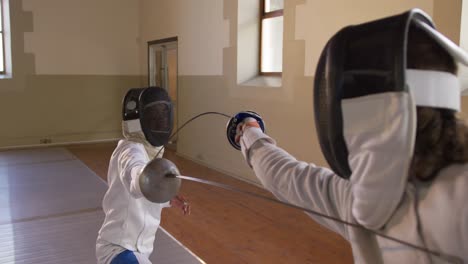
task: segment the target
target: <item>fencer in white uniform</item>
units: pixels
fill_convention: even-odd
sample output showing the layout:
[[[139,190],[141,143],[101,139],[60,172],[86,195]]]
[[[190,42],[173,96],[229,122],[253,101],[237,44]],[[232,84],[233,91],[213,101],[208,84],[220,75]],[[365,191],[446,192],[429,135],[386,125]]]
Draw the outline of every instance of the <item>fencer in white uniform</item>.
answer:
[[[415,69],[406,69],[406,48],[408,27],[415,27],[437,45],[446,50],[447,56],[465,63],[468,57],[452,43],[435,31],[429,17],[421,11],[413,10],[397,17],[345,29],[327,45],[318,68],[316,84],[316,89],[329,89],[326,93],[316,93],[316,127],[324,126],[327,134],[319,138],[324,151],[327,159],[333,170],[297,160],[278,146],[272,138],[263,133],[255,119],[249,118],[239,125],[237,134],[243,155],[264,187],[270,191],[280,200],[329,215],[448,256],[441,257],[375,235],[367,231],[312,215],[314,220],[338,233],[351,244],[355,263],[456,263],[457,259],[468,263],[468,164],[466,160],[455,161],[440,169],[430,180],[422,181],[410,175],[414,149],[419,147],[416,137],[417,107],[445,109],[453,115],[460,110],[460,88],[458,80],[454,74],[437,70]],[[348,84],[351,89],[364,80],[365,84],[371,84],[371,93],[360,92],[338,99],[339,117],[329,112],[333,106],[325,105],[326,119],[317,118],[318,100],[328,100],[325,96],[346,95],[350,90],[337,93],[330,86]],[[378,63],[378,67],[388,62],[389,68],[380,72],[362,62],[367,58],[360,53],[357,63],[359,69],[340,74],[339,69],[353,65],[352,61],[339,61],[344,58],[354,59],[343,50],[343,41],[356,35],[356,39],[350,39],[348,47],[356,50],[361,45],[368,59]],[[339,137],[325,138],[336,132],[329,122],[341,121],[341,136],[345,148],[338,148]],[[386,77],[380,90],[374,91],[372,86],[379,83],[382,76]],[[388,49],[370,53],[370,48],[384,48],[390,45]],[[338,162],[338,156],[346,152],[345,160]],[[402,87],[393,88],[402,80]],[[462,143],[468,140],[464,133]],[[389,44],[389,38],[397,43]],[[395,57],[383,57],[390,54]]]
[[[170,123],[170,116],[164,118],[169,124],[160,123],[156,125],[143,123],[141,115],[134,112],[148,114],[155,111],[161,116],[161,104],[158,109],[154,109],[157,96],[162,102],[162,110],[166,109],[170,102],[166,92],[162,89],[152,87],[144,89],[133,89],[129,91],[124,102],[124,120],[122,124],[124,139],[120,140],[110,159],[108,174],[108,190],[103,200],[103,209],[106,216],[98,235],[96,248],[97,262],[101,264],[116,264],[123,263],[150,264],[149,257],[153,250],[155,235],[160,223],[161,209],[174,205],[181,208],[185,214],[189,212],[189,206],[182,196],[177,196],[172,201],[163,204],[153,203],[146,199],[140,188],[140,176],[147,163],[157,157],[162,157],[163,153],[162,143],[156,141],[165,135],[149,135],[142,130],[147,126],[153,129],[159,125],[160,133],[165,126],[169,131],[165,131],[169,134],[172,127]],[[162,117],[153,115],[150,121]],[[164,115],[171,115],[167,111]],[[147,141],[149,137],[152,142]]]

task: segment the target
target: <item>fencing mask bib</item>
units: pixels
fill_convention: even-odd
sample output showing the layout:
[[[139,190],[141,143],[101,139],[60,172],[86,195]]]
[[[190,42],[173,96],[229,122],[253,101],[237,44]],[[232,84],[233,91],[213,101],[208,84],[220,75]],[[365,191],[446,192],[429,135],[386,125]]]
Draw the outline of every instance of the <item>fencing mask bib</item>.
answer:
[[[173,106],[170,98],[165,89],[157,87],[149,87],[147,88],[137,88],[129,90],[124,98],[123,105],[123,132],[126,139],[148,144],[154,147],[160,147],[168,143],[173,127]]]
[[[353,197],[352,214],[359,223],[367,228],[376,229],[381,228],[389,219],[397,207],[403,195],[409,177],[408,173],[413,155],[416,133],[416,106],[422,106],[448,109],[460,111],[460,85],[456,76],[445,72],[411,69],[407,69],[406,62],[409,27],[415,26],[426,34],[457,61],[468,64],[468,55],[452,42],[435,30],[430,17],[420,10],[415,9],[403,14],[355,26],[350,26],[343,29],[330,39],[322,53],[317,68],[314,86],[314,102],[316,127],[322,151],[330,166],[338,176],[350,180],[353,187]]]

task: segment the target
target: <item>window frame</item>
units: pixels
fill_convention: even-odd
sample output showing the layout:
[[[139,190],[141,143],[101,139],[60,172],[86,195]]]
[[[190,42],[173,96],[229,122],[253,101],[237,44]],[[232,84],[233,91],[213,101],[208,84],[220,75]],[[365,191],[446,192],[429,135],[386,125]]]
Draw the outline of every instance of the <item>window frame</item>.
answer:
[[[6,74],[6,70],[5,45],[5,33],[4,35],[5,28],[4,21],[5,17],[4,6],[3,0],[0,0],[0,5],[1,19],[0,23],[1,27],[0,32],[2,48],[1,52],[3,53],[2,60],[3,70],[0,71],[0,75],[4,75]]]
[[[280,72],[263,72],[262,69],[262,58],[263,52],[262,48],[263,38],[263,20],[278,17],[284,16],[284,8],[268,12],[265,12],[265,5],[266,7],[265,1],[268,1],[266,0],[260,0],[260,7],[259,24],[259,28],[260,32],[259,37],[260,35],[259,44],[259,63],[258,67],[259,71],[259,75],[266,76],[282,76],[282,71]],[[284,23],[283,26],[284,27]]]

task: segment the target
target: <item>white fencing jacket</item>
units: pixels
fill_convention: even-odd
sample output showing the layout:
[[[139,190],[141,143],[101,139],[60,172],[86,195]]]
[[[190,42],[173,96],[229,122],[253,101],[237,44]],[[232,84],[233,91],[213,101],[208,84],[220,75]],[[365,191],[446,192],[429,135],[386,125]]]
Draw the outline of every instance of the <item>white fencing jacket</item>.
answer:
[[[109,188],[103,200],[103,209],[106,215],[104,222],[99,232],[96,251],[98,263],[108,263],[117,255],[126,249],[140,253],[148,257],[152,252],[155,235],[160,223],[161,210],[165,207],[169,207],[169,203],[163,204],[152,203],[144,198],[140,190],[138,177],[143,169],[150,160],[143,144],[125,140],[120,140],[110,159],[108,174],[108,182]]]
[[[378,231],[387,235],[418,245],[423,245],[432,250],[458,256],[468,263],[468,164],[461,164],[451,166],[442,170],[436,179],[431,182],[414,184],[408,183],[402,200],[390,219],[383,228]],[[279,200],[287,202],[345,220],[349,222],[357,223],[352,214],[353,193],[350,181],[340,178],[329,169],[298,161],[286,152],[276,146],[274,140],[263,133],[259,128],[247,127],[241,139],[242,152],[246,159],[265,188],[272,192]],[[351,244],[355,263],[449,263],[441,259],[398,243],[381,238],[362,230],[315,216],[309,215],[316,221],[341,235]],[[422,237],[417,232],[417,218],[416,209],[419,214]],[[419,198],[416,203],[416,194]]]

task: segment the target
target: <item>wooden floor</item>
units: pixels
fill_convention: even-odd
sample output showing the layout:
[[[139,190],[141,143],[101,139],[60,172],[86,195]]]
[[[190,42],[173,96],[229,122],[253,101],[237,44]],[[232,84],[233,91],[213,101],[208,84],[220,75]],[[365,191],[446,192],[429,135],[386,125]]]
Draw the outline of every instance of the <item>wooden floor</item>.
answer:
[[[182,185],[181,194],[187,197],[192,205],[192,214],[187,217],[182,217],[180,212],[172,208],[163,210],[162,221],[162,226],[183,244],[208,263],[352,263],[352,255],[349,244],[338,235],[320,226],[302,212],[264,201],[229,192],[213,187],[185,181]],[[176,164],[183,175],[196,175],[202,178],[228,184],[251,191],[267,194],[266,191],[175,155],[174,151],[166,151],[165,156]],[[71,146],[67,148],[101,177],[106,180],[109,159],[116,144],[114,143]]]

